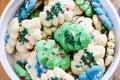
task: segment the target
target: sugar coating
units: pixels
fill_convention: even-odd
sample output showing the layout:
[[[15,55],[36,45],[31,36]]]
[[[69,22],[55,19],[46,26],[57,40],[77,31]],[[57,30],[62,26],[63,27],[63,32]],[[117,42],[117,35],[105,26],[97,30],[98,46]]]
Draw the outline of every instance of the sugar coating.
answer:
[[[79,75],[85,71],[90,67],[95,65],[99,65],[104,69],[105,69],[104,60],[103,60],[105,53],[105,48],[103,46],[97,45],[89,44],[87,48],[82,50],[79,50],[79,52],[75,53],[73,60],[71,62],[71,69],[74,74]]]

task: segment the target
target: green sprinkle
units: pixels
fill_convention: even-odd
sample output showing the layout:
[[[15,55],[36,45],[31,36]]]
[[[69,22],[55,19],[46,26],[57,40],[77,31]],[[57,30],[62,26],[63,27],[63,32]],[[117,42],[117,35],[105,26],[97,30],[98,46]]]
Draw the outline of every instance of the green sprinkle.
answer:
[[[80,66],[78,65],[76,65],[76,68],[80,68]]]

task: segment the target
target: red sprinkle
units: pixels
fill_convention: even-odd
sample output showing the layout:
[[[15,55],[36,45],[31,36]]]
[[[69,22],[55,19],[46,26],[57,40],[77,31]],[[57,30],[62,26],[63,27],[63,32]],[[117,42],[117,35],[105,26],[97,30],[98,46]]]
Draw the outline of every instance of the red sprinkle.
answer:
[[[26,80],[26,76],[22,76],[21,75],[20,80]]]
[[[66,8],[66,11],[69,11],[69,8]]]
[[[101,22],[102,19],[101,16],[98,16],[98,18]]]
[[[58,46],[57,42],[54,46],[54,48],[57,48]]]
[[[45,75],[47,72],[48,71],[44,71]]]
[[[45,53],[42,53],[43,56]]]
[[[47,57],[46,59],[48,60],[51,59]]]
[[[57,8],[54,8],[54,11],[57,11]]]
[[[60,51],[59,55],[63,55],[62,51],[61,53]]]
[[[54,55],[57,53],[53,52],[51,53]]]
[[[47,14],[49,15],[50,13],[51,12],[47,10]]]
[[[82,59],[86,61],[86,58],[84,58]]]
[[[92,60],[89,60],[90,63],[92,63]]]
[[[68,69],[64,72],[69,73],[70,71],[70,69]]]
[[[64,58],[64,56],[62,55],[59,57]]]
[[[70,39],[68,38],[65,40],[68,42],[70,42]]]
[[[30,0],[27,0],[27,2],[30,2]]]
[[[25,38],[25,41],[28,42],[29,42],[29,40]]]
[[[43,43],[43,45],[46,45],[46,43]]]

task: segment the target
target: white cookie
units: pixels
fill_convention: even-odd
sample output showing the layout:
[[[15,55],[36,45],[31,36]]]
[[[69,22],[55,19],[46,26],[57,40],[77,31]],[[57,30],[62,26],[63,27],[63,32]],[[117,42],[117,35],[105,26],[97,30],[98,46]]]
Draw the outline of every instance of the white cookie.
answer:
[[[79,75],[85,71],[91,66],[96,65],[96,64],[99,65],[105,69],[104,60],[103,59],[105,55],[105,48],[104,47],[99,45],[89,44],[87,48],[82,50],[79,50],[79,52],[75,53],[73,60],[71,62],[71,69],[74,74]]]
[[[34,18],[30,20],[26,19],[21,22],[21,25],[22,27],[19,33],[18,40],[16,47],[18,51],[23,52],[24,52],[29,49],[32,49],[36,43],[38,41],[42,39],[41,27],[41,23],[39,18]]]
[[[39,18],[40,18],[42,25],[46,27],[50,27],[51,25],[58,26],[59,24],[62,24],[64,21],[69,21],[69,22],[72,21],[73,18],[73,10],[75,8],[75,3],[72,0],[69,1],[69,0],[66,0],[67,2],[70,2],[66,4],[65,0],[64,2],[61,0],[60,1],[59,0],[57,1],[58,0],[54,1],[54,0],[49,1],[48,5],[47,5],[44,7],[44,11],[40,12]],[[57,4],[56,3],[58,3],[58,1],[59,1],[60,4],[61,4],[62,10],[59,10],[59,12],[57,13],[57,15],[54,14],[52,15],[51,15],[53,11],[55,13],[55,10],[58,10],[58,8],[54,8],[55,10],[51,11],[51,7],[52,7]],[[49,16],[52,16],[52,18],[48,18]],[[73,5],[71,6],[71,5]],[[53,1],[54,1],[54,2]]]
[[[78,16],[73,19],[73,23],[74,23],[80,26],[81,27],[82,27],[87,30],[90,34],[93,33],[94,29],[94,27],[92,25],[92,19],[90,18],[86,18],[82,16]]]
[[[40,80],[50,80],[55,79],[56,80],[57,77],[57,79],[68,80],[74,80],[74,78],[69,74],[65,72],[65,71],[58,67],[56,67],[52,70],[48,70],[46,73],[42,73],[41,78]]]
[[[8,42],[6,44],[6,48],[5,46],[7,53],[11,53],[9,54],[13,53],[14,49],[15,46],[17,41],[18,35],[20,28],[18,18],[13,18],[9,25],[8,29],[8,33],[9,37]]]
[[[97,15],[93,15],[92,20],[93,18],[93,23],[95,27],[97,30],[101,28],[102,26],[102,24]]]
[[[105,47],[107,43],[108,40],[106,34],[101,34],[99,30],[94,30],[92,34],[91,35],[93,38],[91,41],[92,44],[95,44],[100,45]]]

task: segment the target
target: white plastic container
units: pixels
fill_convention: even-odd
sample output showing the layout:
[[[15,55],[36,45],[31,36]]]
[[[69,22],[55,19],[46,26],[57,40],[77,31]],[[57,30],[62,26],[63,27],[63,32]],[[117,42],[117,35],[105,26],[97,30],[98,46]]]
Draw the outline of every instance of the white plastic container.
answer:
[[[0,37],[0,55],[1,63],[4,69],[8,75],[11,79],[12,80],[19,80],[19,79],[13,69],[12,63],[13,65],[13,60],[12,55],[8,55],[6,52],[4,47],[5,45],[4,39],[5,39],[6,32],[9,22],[14,16],[16,11],[21,4],[23,0],[13,0],[11,1],[10,1],[3,13],[1,17],[0,28],[0,34],[1,32]],[[102,4],[104,8],[108,13],[109,17],[113,23],[114,27],[114,29],[116,37],[116,47],[114,59],[112,63],[108,69],[105,73],[105,74],[102,79],[103,80],[108,80],[112,75],[116,69],[118,65],[120,56],[120,26],[119,17],[116,11],[113,7],[109,0],[100,0],[101,5]]]

